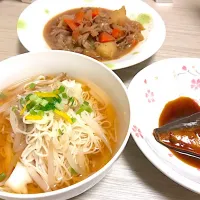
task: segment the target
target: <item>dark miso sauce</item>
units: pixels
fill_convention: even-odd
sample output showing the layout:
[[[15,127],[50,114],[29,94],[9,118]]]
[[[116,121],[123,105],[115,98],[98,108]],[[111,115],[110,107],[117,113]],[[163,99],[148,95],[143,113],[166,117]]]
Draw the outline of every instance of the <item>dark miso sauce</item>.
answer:
[[[200,112],[200,106],[192,99],[188,97],[180,97],[176,99],[167,103],[164,108],[160,116],[159,121],[159,127],[164,125],[168,123],[177,119],[191,115],[195,113]],[[200,159],[195,158],[184,155],[176,152],[172,150],[170,150],[177,158],[190,165],[197,168],[200,168]]]

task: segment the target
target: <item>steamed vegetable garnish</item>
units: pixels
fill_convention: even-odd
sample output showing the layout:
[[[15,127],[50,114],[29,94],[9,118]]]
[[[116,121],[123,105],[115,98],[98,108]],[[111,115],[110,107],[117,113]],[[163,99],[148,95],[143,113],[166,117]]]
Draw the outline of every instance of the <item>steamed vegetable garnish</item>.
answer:
[[[115,59],[119,58],[125,54],[129,53],[138,43],[144,40],[142,33],[144,29],[143,25],[138,21],[130,20],[126,15],[126,10],[124,6],[119,9],[114,11],[101,8],[93,8],[88,7],[75,9],[67,11],[56,16],[47,23],[44,29],[44,37],[46,41],[51,48],[55,50],[65,50],[83,54],[94,58],[101,61]],[[108,44],[109,45],[99,45],[102,44]],[[133,42],[134,39],[137,42]]]
[[[112,156],[112,151],[115,146],[116,139],[116,123],[114,123],[116,116],[110,101],[98,87],[91,83],[85,84],[76,80],[70,79],[64,74],[60,74],[56,77],[42,76],[32,78],[30,82],[23,83],[22,87],[22,91],[18,94],[16,99],[4,112],[0,113],[0,190],[17,193],[36,193],[47,192],[67,187],[75,182],[78,182],[94,173],[107,163]],[[35,87],[30,90],[29,84],[36,83]],[[81,21],[81,13],[76,20]],[[9,96],[5,103],[9,103]],[[17,89],[12,92],[16,95]],[[9,94],[6,89],[4,93]]]
[[[1,174],[0,172],[0,182],[4,180],[6,178],[6,174],[2,172]]]

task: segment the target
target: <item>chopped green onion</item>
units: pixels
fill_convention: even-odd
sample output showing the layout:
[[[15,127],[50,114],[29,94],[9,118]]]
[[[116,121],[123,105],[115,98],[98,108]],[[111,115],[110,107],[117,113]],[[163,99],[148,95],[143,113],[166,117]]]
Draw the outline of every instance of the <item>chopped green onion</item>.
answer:
[[[71,118],[73,124],[74,123],[76,122],[76,118],[71,117],[73,118]]]
[[[31,116],[32,115],[44,116],[44,111],[41,110],[37,111],[36,111],[32,109],[30,111]]]
[[[34,108],[34,110],[36,110],[40,111],[42,107],[41,105],[36,105]]]
[[[65,87],[62,85],[61,85],[58,90],[59,90],[60,93],[63,93],[65,91]]]
[[[83,105],[84,104],[88,106],[89,104],[89,102],[85,101],[84,101]]]
[[[44,99],[46,100],[50,103],[56,103],[58,101],[55,100],[56,98],[55,99],[50,97]]]
[[[53,90],[54,95],[55,94],[59,94],[61,92],[57,89],[55,90]]]
[[[56,101],[59,103],[61,103],[62,100],[60,96],[58,94],[58,98],[55,98],[55,102]]]
[[[71,167],[70,166],[70,171],[71,175],[77,175],[77,172]]]
[[[80,107],[78,111],[77,110],[76,114],[80,114],[84,111],[88,111],[86,112],[91,113],[92,112],[92,108],[90,107],[88,102],[86,101],[84,101],[84,102]]]
[[[40,104],[44,107],[48,104],[48,101],[44,99],[43,99]]]
[[[25,98],[26,100],[27,102],[32,94],[28,94]]]
[[[65,134],[60,130],[62,129],[58,129],[59,134],[61,135]]]
[[[20,104],[23,106],[25,103],[25,101],[22,97],[20,100]]]
[[[70,102],[72,107],[73,105],[75,100],[74,97],[70,97],[68,101],[69,104]]]
[[[0,94],[0,99],[3,99],[7,97],[2,91]]]
[[[38,97],[35,101],[36,104],[39,104],[44,100]]]
[[[29,86],[30,89],[34,89],[36,85],[35,83],[31,83]]]
[[[37,112],[37,115],[42,116],[44,116],[44,111],[40,110]]]
[[[33,115],[37,115],[37,112],[32,109],[31,111],[30,109],[30,114]]]
[[[43,107],[43,106],[39,109],[43,111],[47,111],[54,110],[55,109],[55,105],[51,103],[48,103],[47,105]]]
[[[1,174],[0,172],[0,181],[2,181],[6,178],[6,174],[2,172]]]
[[[39,97],[37,95],[33,94],[29,97],[29,100],[33,101],[38,99]]]
[[[62,96],[64,99],[67,99],[68,97],[66,93],[63,93]]]
[[[27,111],[29,111],[37,104],[33,101],[31,101],[26,107]]]
[[[58,94],[57,97],[45,97],[46,100],[50,103],[56,103],[56,102],[60,103],[62,100],[60,96]]]
[[[17,107],[15,106],[14,107],[13,105],[12,110],[14,113],[17,109]]]
[[[64,109],[63,105],[62,105],[58,103],[56,103],[55,106],[58,110],[63,110]]]

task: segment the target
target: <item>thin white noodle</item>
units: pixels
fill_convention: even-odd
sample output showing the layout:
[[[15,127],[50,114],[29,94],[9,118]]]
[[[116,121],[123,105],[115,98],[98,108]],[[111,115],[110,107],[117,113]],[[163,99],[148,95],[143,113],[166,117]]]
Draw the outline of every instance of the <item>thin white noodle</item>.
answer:
[[[30,114],[27,110],[23,115],[23,123],[27,126],[31,126],[31,130],[22,130],[16,125],[16,121],[12,119],[11,123],[14,130],[18,133],[23,134],[25,138],[26,146],[22,153],[20,161],[32,172],[32,177],[41,188],[45,191],[54,190],[54,186],[71,185],[70,180],[74,177],[73,170],[78,174],[83,175],[91,172],[89,166],[90,161],[88,155],[95,154],[102,152],[105,145],[109,150],[112,153],[110,142],[109,143],[110,134],[109,129],[114,127],[113,125],[103,113],[102,110],[106,108],[108,102],[104,95],[102,99],[98,94],[83,91],[80,83],[77,83],[72,80],[64,80],[63,82],[59,82],[64,76],[62,75],[49,82],[51,88],[57,88],[62,84],[65,88],[65,92],[75,98],[75,101],[73,105],[69,105],[65,112],[72,118],[77,120],[72,124],[71,124],[55,115],[53,111],[45,112],[43,118],[40,120],[27,120],[26,116]],[[86,99],[94,112],[89,113],[84,110],[80,115],[76,113],[77,109]],[[43,80],[35,80],[35,83],[42,88],[48,81],[43,77],[39,77]],[[69,102],[63,99],[64,104]],[[29,83],[24,87],[27,88]]]

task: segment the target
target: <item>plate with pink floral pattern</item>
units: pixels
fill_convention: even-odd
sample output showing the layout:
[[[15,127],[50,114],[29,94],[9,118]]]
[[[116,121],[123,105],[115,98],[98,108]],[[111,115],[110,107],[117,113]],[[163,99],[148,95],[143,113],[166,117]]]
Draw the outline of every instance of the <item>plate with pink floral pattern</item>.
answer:
[[[148,159],[161,171],[170,178],[181,185],[195,192],[200,193],[200,169],[189,165],[185,163],[172,154],[170,150],[157,142],[156,141],[153,136],[153,129],[158,127],[158,123],[160,115],[166,103],[179,97],[189,97],[195,100],[200,106],[200,59],[194,58],[172,58],[156,62],[145,68],[136,75],[130,83],[128,91],[131,104],[132,120],[132,135],[137,145]]]

